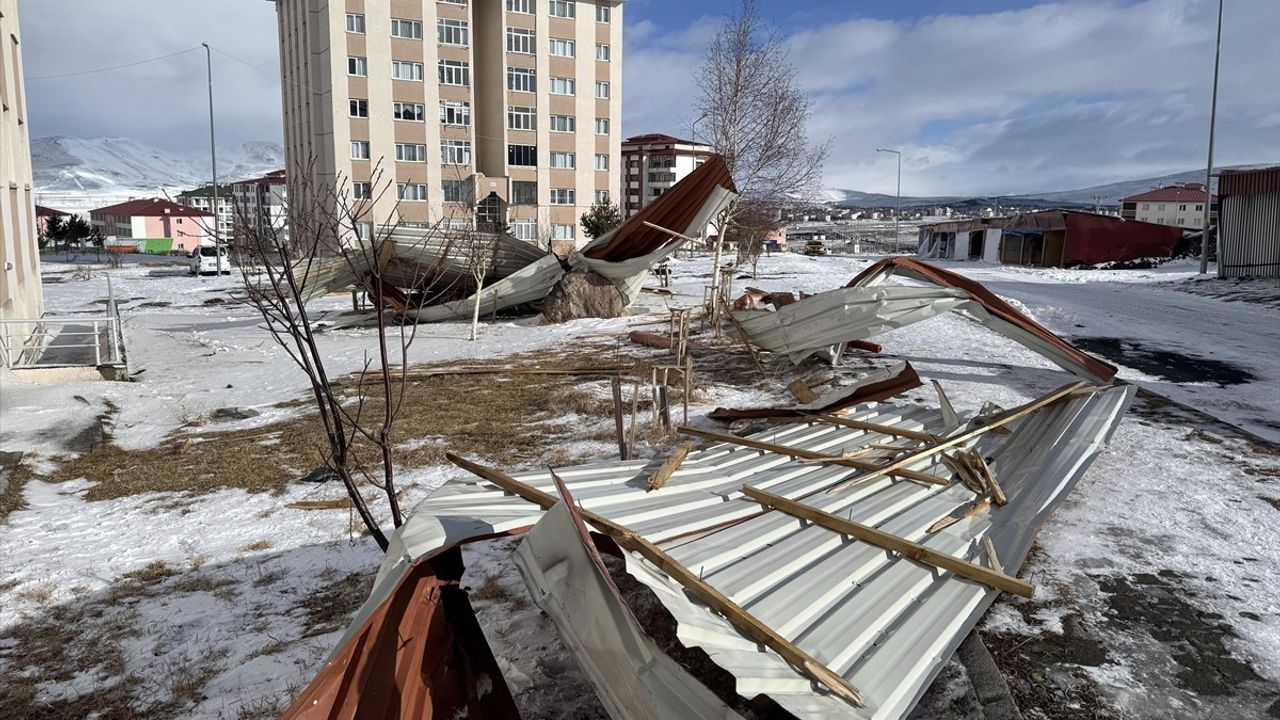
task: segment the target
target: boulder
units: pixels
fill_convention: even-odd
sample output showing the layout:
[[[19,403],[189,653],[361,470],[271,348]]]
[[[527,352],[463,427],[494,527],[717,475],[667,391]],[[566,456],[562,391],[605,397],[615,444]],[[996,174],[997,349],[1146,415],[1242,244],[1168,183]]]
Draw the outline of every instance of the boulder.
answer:
[[[559,323],[582,318],[614,318],[622,316],[626,310],[625,298],[611,281],[584,268],[576,268],[563,276],[542,302],[541,313],[550,323]]]

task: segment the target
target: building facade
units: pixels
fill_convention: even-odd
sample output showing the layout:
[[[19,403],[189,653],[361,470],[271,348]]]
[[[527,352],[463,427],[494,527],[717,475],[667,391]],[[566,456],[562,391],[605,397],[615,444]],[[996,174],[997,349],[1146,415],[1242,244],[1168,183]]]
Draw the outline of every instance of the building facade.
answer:
[[[234,237],[234,215],[232,201],[232,187],[228,185],[218,185],[217,211],[218,237],[224,241],[231,241]],[[213,186],[209,185],[178,194],[175,199],[178,203],[214,215],[213,200]]]
[[[269,173],[261,177],[239,181],[231,185],[235,231],[235,237],[248,238],[252,232],[256,237],[266,239],[272,237],[268,231],[278,232],[280,240],[287,240],[289,236],[287,217],[287,182],[285,169]]]
[[[1211,223],[1216,220],[1217,198],[1210,200],[1203,184],[1188,183],[1160,188],[1121,199],[1121,218],[1198,230],[1203,227],[1204,204],[1207,200],[1213,203],[1211,210]]]
[[[323,197],[329,187],[363,211],[361,233],[378,224],[473,226],[478,214],[507,224],[512,233],[527,240],[570,239],[586,242],[578,219],[597,200],[619,188],[623,9],[621,0],[345,0],[272,0],[277,6],[281,57],[286,156],[294,205]],[[317,187],[302,188],[302,178],[313,178]]]
[[[630,217],[701,165],[712,153],[711,146],[662,134],[653,133],[631,137],[622,142],[621,148],[624,170],[621,189],[622,197],[619,203],[626,217]]]
[[[43,315],[43,302],[27,117],[17,0],[0,0],[0,320],[37,319]],[[0,330],[5,364],[31,340],[36,325],[4,325]]]
[[[118,245],[130,240],[142,252],[187,254],[214,240],[212,230],[213,214],[159,198],[150,198],[130,201],[93,210],[90,214],[90,222],[110,244]]]

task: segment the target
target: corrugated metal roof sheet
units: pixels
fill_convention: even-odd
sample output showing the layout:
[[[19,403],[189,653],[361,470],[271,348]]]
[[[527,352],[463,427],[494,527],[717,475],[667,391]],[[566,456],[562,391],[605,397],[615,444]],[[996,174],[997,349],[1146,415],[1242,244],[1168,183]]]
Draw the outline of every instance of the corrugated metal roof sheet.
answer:
[[[1135,388],[1122,386],[1072,396],[1011,423],[1011,434],[985,433],[973,443],[995,472],[1008,499],[1006,506],[986,509],[934,533],[927,532],[935,522],[968,507],[975,495],[958,482],[940,486],[886,477],[855,481],[861,472],[847,467],[802,462],[783,455],[724,443],[691,453],[662,489],[646,493],[646,480],[662,460],[601,463],[558,470],[582,508],[598,513],[656,543],[709,584],[860,688],[866,707],[856,708],[821,690],[777,656],[748,639],[638,555],[627,554],[627,572],[652,589],[675,618],[682,643],[703,648],[716,663],[736,676],[738,693],[748,698],[764,692],[800,718],[902,718],[998,593],[993,589],[778,512],[768,512],[741,493],[745,483],[974,562],[983,561],[978,542],[984,535],[992,540],[1005,572],[1013,573],[1021,564],[1038,527],[1075,484],[1111,436],[1132,397]],[[543,516],[541,509],[486,482],[451,482],[421,504],[394,537],[378,581],[356,624],[416,558],[449,544],[531,526]],[[891,440],[892,436],[834,425],[798,423],[752,435],[754,439],[833,454]],[[867,405],[849,417],[895,427],[945,433],[941,413],[916,406]],[[517,480],[555,494],[549,472],[516,475]],[[911,467],[950,476],[943,467],[923,459]],[[833,494],[823,491],[854,478],[850,491]]]
[[[1280,193],[1280,166],[1248,170],[1223,170],[1219,176],[1219,194],[1224,197],[1234,195]]]

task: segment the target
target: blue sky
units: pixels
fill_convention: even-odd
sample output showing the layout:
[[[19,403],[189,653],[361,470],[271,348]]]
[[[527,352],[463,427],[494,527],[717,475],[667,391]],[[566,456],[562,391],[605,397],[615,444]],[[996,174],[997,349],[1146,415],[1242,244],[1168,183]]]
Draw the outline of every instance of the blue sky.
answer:
[[[833,143],[823,182],[829,187],[885,192],[895,185],[895,163],[875,147],[903,149],[903,191],[908,194],[1003,194],[1066,189],[1192,169],[1205,163],[1216,0],[759,0],[760,14],[785,37],[792,62],[814,105],[808,128],[810,139]],[[19,0],[28,77],[110,65],[186,49],[206,39],[216,48],[219,137],[228,142],[281,139],[276,13],[270,2],[249,0]],[[109,74],[28,82],[32,137],[59,134],[83,137],[126,136],[173,151],[202,147],[206,136],[202,54],[190,54]],[[665,132],[687,135],[698,90],[693,79],[709,38],[737,0],[626,0],[622,133]],[[1280,154],[1280,0],[1226,0],[1216,160],[1221,164],[1278,163]],[[164,31],[156,31],[155,19],[164,12]]]

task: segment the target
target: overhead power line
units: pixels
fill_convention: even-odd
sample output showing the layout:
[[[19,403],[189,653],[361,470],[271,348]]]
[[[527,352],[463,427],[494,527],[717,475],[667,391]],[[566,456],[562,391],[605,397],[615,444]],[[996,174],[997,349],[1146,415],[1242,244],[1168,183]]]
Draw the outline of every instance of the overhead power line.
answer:
[[[79,76],[94,74],[122,69],[167,59],[202,49],[201,45],[164,55],[119,65],[96,68],[80,71],[58,74],[39,76],[27,77],[26,81],[46,80]]]

